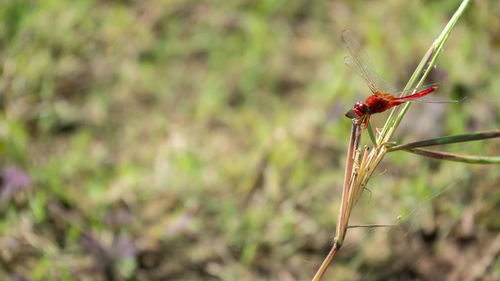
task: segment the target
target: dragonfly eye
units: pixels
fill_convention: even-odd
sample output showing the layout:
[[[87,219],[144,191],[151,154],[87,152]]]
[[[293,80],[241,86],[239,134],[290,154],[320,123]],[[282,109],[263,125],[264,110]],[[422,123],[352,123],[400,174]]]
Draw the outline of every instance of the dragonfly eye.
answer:
[[[366,104],[359,102],[357,102],[354,107],[354,110],[357,115],[358,113],[358,116],[364,115],[368,110],[368,106]]]
[[[359,117],[358,116],[354,110],[355,109],[351,109],[344,115],[347,117],[351,119],[355,118]]]

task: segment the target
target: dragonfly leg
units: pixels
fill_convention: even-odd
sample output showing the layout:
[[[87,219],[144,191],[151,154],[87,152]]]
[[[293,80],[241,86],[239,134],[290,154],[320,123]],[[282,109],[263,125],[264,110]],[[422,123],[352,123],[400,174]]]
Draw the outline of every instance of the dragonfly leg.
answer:
[[[371,115],[367,115],[364,119],[361,127],[364,129],[366,129],[368,126],[370,118]]]
[[[367,128],[368,127],[368,123],[370,115],[365,115],[367,116],[362,116],[360,120],[357,122],[360,122],[360,129],[357,135],[358,136],[360,136]]]

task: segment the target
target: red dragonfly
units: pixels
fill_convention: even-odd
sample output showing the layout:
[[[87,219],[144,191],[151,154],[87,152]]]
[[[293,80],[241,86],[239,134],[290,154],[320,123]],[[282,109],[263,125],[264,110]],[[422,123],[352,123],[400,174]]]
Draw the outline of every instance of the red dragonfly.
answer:
[[[354,106],[354,108],[348,111],[345,116],[352,119],[355,118],[359,120],[362,128],[366,128],[368,124],[371,115],[375,113],[380,113],[400,104],[408,102],[426,102],[430,103],[453,102],[456,101],[424,101],[420,99],[438,89],[436,86],[425,86],[412,89],[402,92],[397,93],[403,95],[406,93],[414,93],[406,96],[399,97],[393,96],[394,91],[388,86],[386,82],[377,75],[366,63],[367,60],[362,58],[360,50],[360,45],[348,29],[342,32],[342,39],[351,56],[347,56],[344,61],[346,65],[364,79],[373,94],[366,99],[364,103],[358,101]]]

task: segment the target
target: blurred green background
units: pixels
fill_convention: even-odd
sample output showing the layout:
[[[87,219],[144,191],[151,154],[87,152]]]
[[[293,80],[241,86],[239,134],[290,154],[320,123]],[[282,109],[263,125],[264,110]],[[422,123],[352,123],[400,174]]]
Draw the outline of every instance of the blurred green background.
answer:
[[[379,73],[402,89],[417,63],[459,5],[459,1],[292,1],[274,0],[252,1],[116,1],[4,0],[0,2],[0,189],[0,280],[309,280],[330,248],[336,225],[350,123],[343,115],[356,101],[365,99],[370,93],[362,80],[344,66],[343,59],[347,52],[340,40],[341,31],[347,27],[357,34]],[[340,253],[324,280],[467,280],[478,276],[484,280],[500,280],[500,222],[499,167],[435,161],[398,151],[385,157],[350,219],[352,224],[396,223],[391,229],[350,229]],[[441,105],[413,104],[393,140],[402,142],[500,127],[500,1],[473,1],[453,31],[428,82],[439,82],[437,99],[466,99],[459,104]],[[447,147],[448,152],[500,156],[500,142],[493,140]],[[386,114],[372,117],[373,124],[381,128]]]

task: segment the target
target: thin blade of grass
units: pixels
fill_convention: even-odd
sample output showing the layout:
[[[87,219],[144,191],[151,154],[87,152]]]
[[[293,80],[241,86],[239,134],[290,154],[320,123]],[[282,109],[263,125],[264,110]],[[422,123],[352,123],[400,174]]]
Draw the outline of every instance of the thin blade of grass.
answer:
[[[367,130],[369,137],[374,147],[378,146],[377,145],[376,138],[374,134],[370,123],[368,123],[367,126],[366,130]]]
[[[407,149],[403,150],[406,151],[423,156],[436,159],[467,163],[472,164],[500,164],[500,157],[491,157],[475,156],[455,154],[430,150],[417,148],[413,149]]]
[[[348,228],[378,228],[387,227],[391,227],[398,226],[395,224],[370,224],[366,225],[349,225]]]
[[[418,148],[436,145],[440,145],[456,143],[466,142],[470,141],[481,140],[500,137],[500,130],[491,130],[493,131],[488,131],[472,133],[458,135],[448,136],[437,138],[425,140],[399,145],[393,146],[388,148],[386,152],[391,152],[399,150]]]
[[[429,62],[435,50],[435,41],[427,51],[415,70],[402,92],[405,92],[412,88],[416,80],[422,72],[424,68]],[[379,144],[385,137],[390,127],[390,124],[393,124],[397,115],[397,113],[400,109],[399,105],[398,107],[394,107],[389,116],[386,123],[382,129],[378,139],[377,144]],[[412,94],[411,92],[406,94]]]
[[[416,87],[421,86],[429,73],[434,66],[438,57],[442,50],[444,45],[446,42],[449,35],[459,19],[463,14],[470,1],[471,0],[464,0],[461,4],[439,36],[431,46],[408,82],[404,90],[410,89]],[[393,109],[388,120],[383,128],[377,143],[388,142],[394,133],[408,109],[409,109],[410,103],[406,103],[398,113],[398,108]],[[419,82],[415,84],[419,76],[420,78]]]

